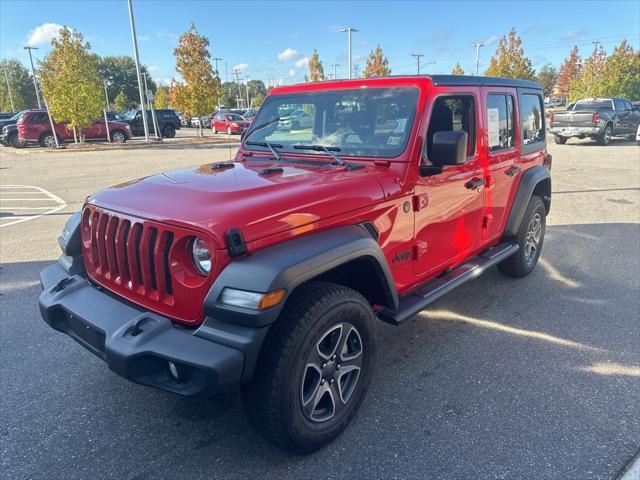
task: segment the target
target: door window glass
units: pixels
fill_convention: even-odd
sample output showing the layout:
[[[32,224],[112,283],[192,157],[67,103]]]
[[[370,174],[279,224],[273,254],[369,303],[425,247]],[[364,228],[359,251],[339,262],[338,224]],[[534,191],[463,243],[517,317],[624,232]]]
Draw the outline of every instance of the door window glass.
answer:
[[[432,153],[433,138],[436,133],[442,131],[466,131],[468,135],[467,153],[467,157],[473,156],[475,152],[476,112],[474,97],[470,95],[460,95],[458,96],[448,96],[438,97],[434,103],[426,138],[427,150],[427,157],[430,158]]]
[[[503,95],[491,94],[487,96],[487,129],[489,150],[494,151],[511,148],[515,146],[515,134],[513,100],[512,95]]]
[[[541,96],[534,94],[522,94],[520,97],[520,120],[523,144],[526,145],[544,141],[545,135],[545,125],[543,115],[542,100]]]

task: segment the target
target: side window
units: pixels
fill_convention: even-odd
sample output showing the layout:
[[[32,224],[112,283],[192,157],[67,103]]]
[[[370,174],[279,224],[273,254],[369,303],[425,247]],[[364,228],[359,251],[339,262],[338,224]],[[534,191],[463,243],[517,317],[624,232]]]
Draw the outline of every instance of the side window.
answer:
[[[543,116],[542,100],[540,95],[533,94],[522,94],[520,97],[521,132],[523,144],[528,145],[538,142],[544,141],[545,135],[545,122]]]
[[[515,146],[515,136],[513,98],[511,95],[491,94],[487,96],[487,123],[488,143],[490,152],[511,148]]]
[[[470,95],[459,95],[455,96],[449,96],[439,97],[435,100],[430,119],[426,138],[427,154],[427,158],[431,157],[434,134],[441,131],[466,131],[468,135],[467,153],[467,157],[471,157],[475,154],[476,136],[476,109],[474,97]]]
[[[624,106],[626,111],[632,111],[633,109],[632,103],[627,100],[623,100]]]
[[[615,110],[618,111],[623,111],[625,110],[625,106],[623,101],[620,99],[614,99],[615,106]]]

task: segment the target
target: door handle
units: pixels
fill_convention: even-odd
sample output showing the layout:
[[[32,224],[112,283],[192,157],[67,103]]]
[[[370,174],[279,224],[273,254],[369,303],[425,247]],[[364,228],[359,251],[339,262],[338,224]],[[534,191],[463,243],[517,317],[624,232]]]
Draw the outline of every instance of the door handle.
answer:
[[[519,166],[515,166],[510,168],[505,171],[505,174],[509,176],[513,176],[517,175],[521,170],[521,167]]]
[[[465,187],[468,189],[472,190],[480,187],[486,184],[485,179],[479,178],[475,178],[465,183]]]

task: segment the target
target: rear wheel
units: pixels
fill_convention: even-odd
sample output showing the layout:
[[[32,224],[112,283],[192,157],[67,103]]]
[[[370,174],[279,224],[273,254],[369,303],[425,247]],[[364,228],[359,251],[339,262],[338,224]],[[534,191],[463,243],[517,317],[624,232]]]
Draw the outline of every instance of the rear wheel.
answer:
[[[566,144],[567,140],[567,137],[563,137],[558,135],[555,135],[554,138],[554,142],[557,144],[563,145]]]
[[[55,148],[56,146],[56,141],[53,133],[51,132],[44,132],[46,133],[42,134],[39,140],[40,146],[46,148]]]
[[[535,268],[542,249],[546,226],[546,209],[542,200],[539,196],[533,195],[526,210],[517,234],[513,237],[506,239],[518,244],[519,248],[518,252],[497,265],[500,272],[508,276],[519,278],[526,276]]]
[[[603,132],[597,139],[597,141],[600,145],[605,146],[609,144],[611,140],[612,134],[612,128],[610,124],[608,124],[603,131]]]
[[[176,130],[174,126],[172,125],[166,125],[162,131],[163,137],[168,138],[174,138],[176,135]]]
[[[357,291],[329,282],[311,282],[300,287],[293,292],[280,317],[271,328],[265,341],[251,382],[243,388],[243,401],[251,423],[266,437],[282,449],[299,453],[309,453],[329,443],[347,427],[358,409],[372,378],[376,345],[374,315],[370,305]]]
[[[126,134],[121,130],[115,130],[111,132],[111,139],[113,143],[125,143],[127,139]]]

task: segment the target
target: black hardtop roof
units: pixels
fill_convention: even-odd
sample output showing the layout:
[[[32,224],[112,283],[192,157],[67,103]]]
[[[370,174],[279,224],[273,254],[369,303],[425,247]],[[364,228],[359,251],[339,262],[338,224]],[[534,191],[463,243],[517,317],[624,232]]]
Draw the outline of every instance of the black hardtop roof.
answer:
[[[542,90],[542,86],[537,82],[529,80],[516,79],[497,77],[458,75],[444,75],[437,74],[433,75],[427,75],[431,80],[434,85],[441,86],[499,86],[536,89]]]

